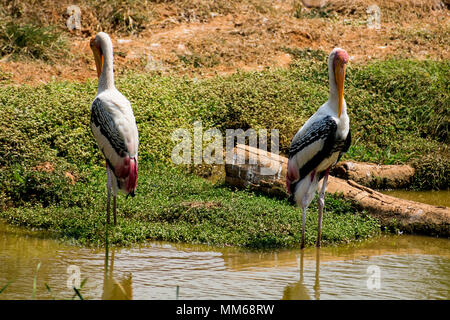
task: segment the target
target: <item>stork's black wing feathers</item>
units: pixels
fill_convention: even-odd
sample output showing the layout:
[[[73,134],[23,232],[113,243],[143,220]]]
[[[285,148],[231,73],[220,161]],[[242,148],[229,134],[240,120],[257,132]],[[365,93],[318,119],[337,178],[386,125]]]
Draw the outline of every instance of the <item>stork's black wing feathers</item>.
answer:
[[[313,123],[304,135],[293,141],[292,141],[289,152],[289,157],[291,157],[318,140],[323,139],[327,139],[332,138],[334,143],[334,139],[337,128],[337,124],[336,123],[331,116],[327,116],[322,119]]]
[[[299,169],[299,178],[295,183],[291,184],[291,190],[294,194],[297,182],[301,181],[306,176],[317,167],[317,165],[327,158],[331,156],[336,139],[336,135],[337,125],[331,116],[327,116],[322,119],[313,123],[306,133],[295,141],[293,141],[289,150],[289,158],[300,152],[309,145],[319,140],[324,140],[324,145],[320,150]]]
[[[350,131],[345,140],[336,140],[337,123],[333,119],[331,116],[327,116],[322,119],[312,124],[305,134],[292,142],[289,152],[289,159],[299,152],[300,152],[309,145],[313,144],[319,140],[323,140],[324,143],[322,148],[310,159],[301,167],[299,169],[299,179],[290,185],[291,194],[295,194],[296,184],[304,178],[319,165],[322,161],[326,159],[336,152],[340,152],[339,159],[343,153],[347,151],[351,142]],[[324,172],[319,173],[319,179],[323,178]]]
[[[338,158],[337,161],[338,162],[344,153],[347,152],[351,144],[351,131],[350,128],[346,138],[341,145],[343,147],[340,149],[336,149],[341,151]]]
[[[91,123],[100,128],[101,133],[109,142],[113,148],[120,156],[124,156],[128,150],[122,135],[115,124],[113,119],[111,115],[105,108],[101,99],[97,98],[93,101],[91,109]]]

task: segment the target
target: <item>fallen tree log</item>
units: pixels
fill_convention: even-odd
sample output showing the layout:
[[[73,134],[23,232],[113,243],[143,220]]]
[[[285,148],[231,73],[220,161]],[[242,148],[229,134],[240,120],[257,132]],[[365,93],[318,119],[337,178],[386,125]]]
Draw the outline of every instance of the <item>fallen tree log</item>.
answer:
[[[346,180],[330,176],[327,188],[327,193],[340,193],[344,198],[352,201],[363,210],[373,217],[377,218],[382,226],[394,228],[407,233],[414,233],[446,237],[450,237],[450,208],[430,205],[388,196],[350,180]],[[288,158],[245,145],[237,145],[234,149],[233,162],[225,164],[226,176],[226,182],[234,186],[258,190],[267,194],[281,196],[287,196],[285,181]]]
[[[376,189],[400,189],[409,187],[413,180],[415,172],[414,168],[408,165],[381,165],[370,163],[364,163],[352,161],[341,161],[332,169],[331,174],[337,177],[348,180],[352,180],[364,186]]]

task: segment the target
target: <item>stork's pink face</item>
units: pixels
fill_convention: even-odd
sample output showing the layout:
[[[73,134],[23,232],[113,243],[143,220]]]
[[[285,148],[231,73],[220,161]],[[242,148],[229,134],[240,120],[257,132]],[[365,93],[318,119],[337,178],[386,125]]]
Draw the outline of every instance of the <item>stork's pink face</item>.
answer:
[[[342,111],[343,103],[344,84],[345,74],[345,69],[347,64],[349,60],[349,57],[346,51],[342,49],[336,51],[333,61],[333,65],[336,83],[338,94],[339,101],[338,110],[338,117],[340,117]]]
[[[334,61],[335,69],[337,65],[342,64],[344,65],[348,63],[349,59],[349,55],[348,54],[345,50],[341,49],[337,50],[335,55],[334,57]]]

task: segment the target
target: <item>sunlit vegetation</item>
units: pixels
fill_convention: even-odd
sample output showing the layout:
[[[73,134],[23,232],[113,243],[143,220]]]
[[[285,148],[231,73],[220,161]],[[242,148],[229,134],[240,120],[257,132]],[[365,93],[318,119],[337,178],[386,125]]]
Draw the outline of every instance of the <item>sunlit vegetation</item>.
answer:
[[[328,81],[325,57],[317,52],[301,53],[290,68],[260,72],[239,72],[227,77],[216,77],[197,81],[185,78],[130,74],[117,80],[117,86],[132,103],[140,135],[140,173],[137,198],[129,199],[119,198],[119,225],[112,229],[111,243],[124,244],[154,239],[252,247],[297,246],[299,238],[300,215],[298,209],[289,205],[286,200],[270,198],[246,190],[236,191],[220,183],[213,184],[173,166],[170,156],[175,142],[170,137],[176,128],[192,129],[194,121],[202,120],[204,130],[215,127],[223,131],[228,128],[263,128],[280,130],[280,152],[287,152],[290,140],[296,131],[328,96]],[[56,82],[36,87],[22,86],[5,86],[0,89],[0,194],[1,216],[10,223],[51,230],[63,238],[85,244],[102,244],[104,237],[106,175],[103,160],[89,129],[90,104],[96,92],[96,81],[84,83]],[[347,74],[346,95],[354,143],[345,158],[386,164],[411,163],[417,170],[414,188],[448,188],[449,166],[448,134],[449,104],[449,62],[402,60],[391,60],[362,66],[349,66]],[[322,241],[329,244],[369,237],[379,232],[379,225],[343,199],[329,196],[327,201]],[[316,209],[313,201],[307,223],[307,243],[313,244],[316,230]]]

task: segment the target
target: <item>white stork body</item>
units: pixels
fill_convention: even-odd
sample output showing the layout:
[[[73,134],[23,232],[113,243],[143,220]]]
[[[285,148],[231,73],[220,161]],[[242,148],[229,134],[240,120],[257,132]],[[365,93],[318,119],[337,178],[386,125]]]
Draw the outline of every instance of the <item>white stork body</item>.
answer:
[[[117,191],[121,190],[127,194],[134,196],[137,184],[138,162],[138,147],[139,143],[136,122],[130,102],[114,87],[113,60],[113,50],[112,43],[109,37],[106,33],[100,32],[95,38],[91,40],[91,47],[94,53],[99,80],[97,95],[92,104],[91,109],[91,129],[99,147],[105,157],[108,177],[107,182],[107,223],[109,223],[111,188],[113,195],[114,224],[116,224],[116,201]]]
[[[351,140],[349,121],[343,96],[343,87],[345,71],[345,66],[348,61],[348,55],[343,49],[335,48],[329,56],[329,70],[330,92],[329,100],[320,107],[307,121],[294,136],[290,147],[287,176],[287,187],[293,199],[303,210],[302,221],[302,231],[301,248],[304,248],[305,232],[306,210],[313,198],[320,182],[323,177],[323,182],[318,201],[319,215],[318,237],[316,245],[320,247],[321,235],[321,227],[325,192],[329,170],[349,148]]]

